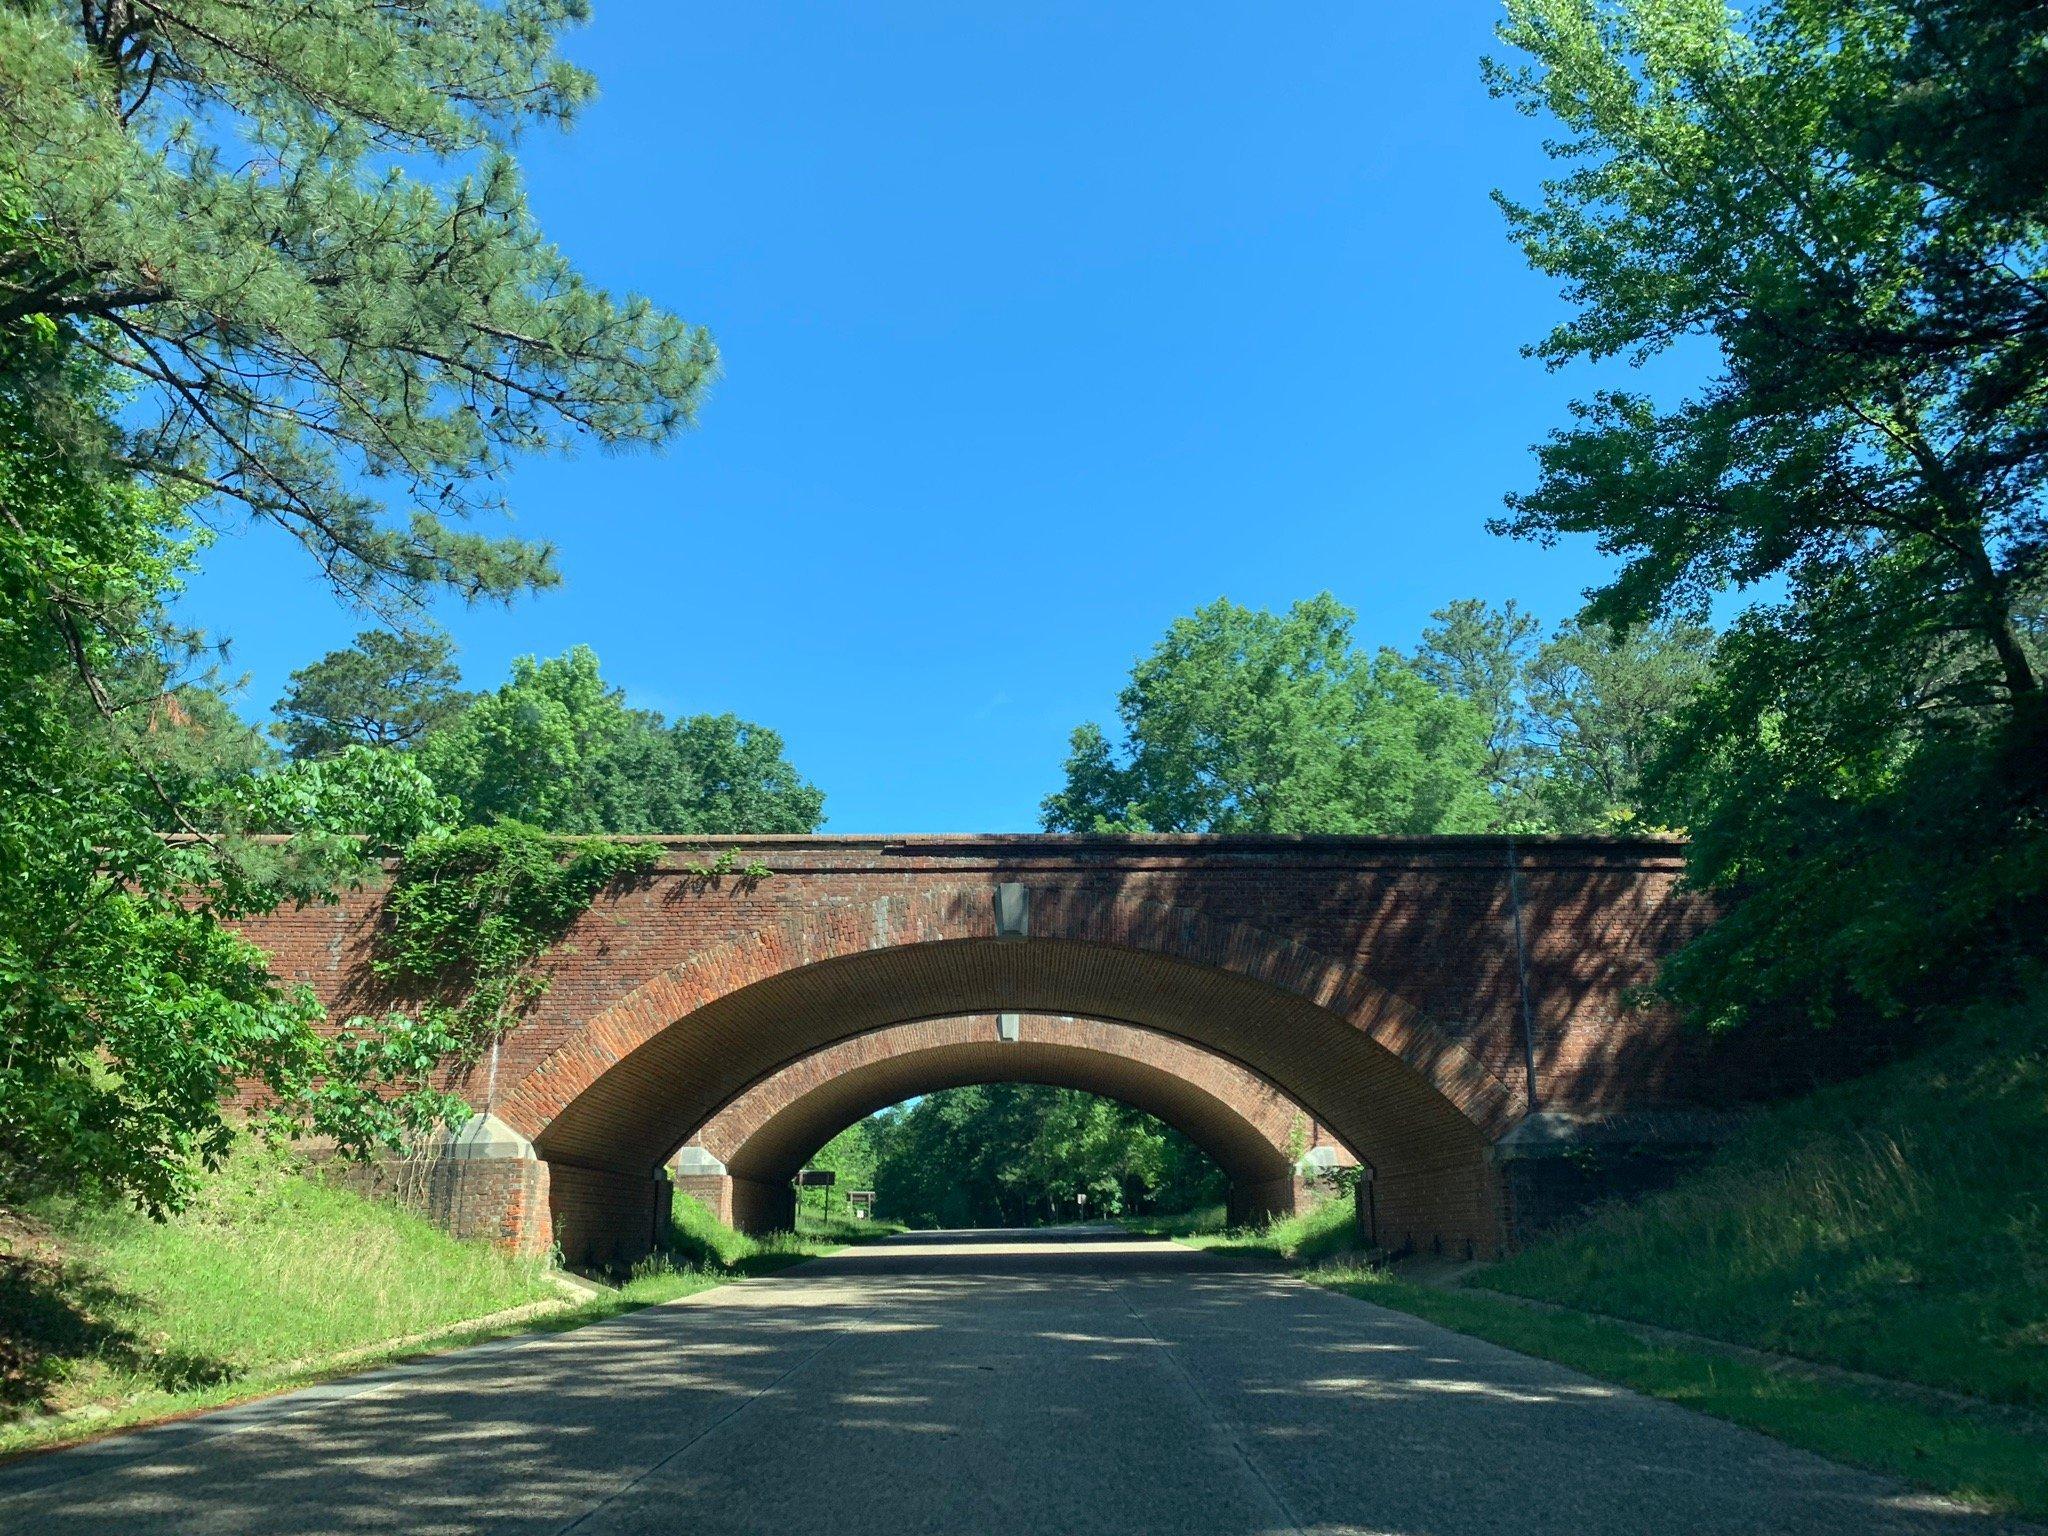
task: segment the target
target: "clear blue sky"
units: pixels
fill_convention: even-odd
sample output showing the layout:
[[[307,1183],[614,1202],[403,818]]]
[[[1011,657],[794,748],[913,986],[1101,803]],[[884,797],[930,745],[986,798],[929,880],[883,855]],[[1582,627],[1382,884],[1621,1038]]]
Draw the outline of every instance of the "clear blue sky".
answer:
[[[1483,523],[1532,473],[1529,450],[1590,380],[1549,374],[1517,352],[1560,313],[1554,293],[1507,242],[1489,188],[1529,189],[1541,172],[1540,127],[1487,97],[1477,71],[1497,7],[1474,0],[1437,5],[929,4],[670,6],[597,0],[595,23],[567,46],[600,79],[600,96],[568,135],[535,135],[521,155],[544,228],[602,283],[643,292],[717,335],[726,366],[694,429],[661,455],[588,455],[524,467],[511,486],[522,531],[558,543],[566,586],[509,610],[446,611],[471,686],[496,685],[513,656],[589,642],[635,702],[671,713],[732,710],[782,731],[794,762],[826,791],[830,831],[1030,829],[1076,722],[1108,715],[1128,667],[1173,617],[1218,596],[1274,607],[1327,587],[1359,611],[1361,640],[1409,647],[1431,608],[1457,596],[1515,597],[1554,620],[1602,570],[1590,547],[1546,551],[1489,536]],[[246,713],[263,716],[289,673],[363,627],[328,598],[301,555],[263,528],[215,547],[190,613],[231,640]]]

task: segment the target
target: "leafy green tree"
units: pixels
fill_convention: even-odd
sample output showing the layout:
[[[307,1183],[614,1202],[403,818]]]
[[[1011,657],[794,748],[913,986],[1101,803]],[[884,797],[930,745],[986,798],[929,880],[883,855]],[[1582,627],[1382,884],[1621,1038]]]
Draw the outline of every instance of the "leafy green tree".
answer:
[[[500,473],[511,457],[587,438],[609,445],[660,441],[687,420],[717,363],[710,338],[637,298],[617,299],[590,285],[534,225],[509,148],[527,127],[568,123],[594,87],[554,51],[558,34],[586,14],[582,0],[347,0],[281,8],[215,0],[26,0],[0,9],[0,334],[55,322],[111,371],[110,388],[129,392],[118,415],[72,410],[62,377],[11,351],[16,383],[91,473],[202,492],[281,525],[305,544],[341,591],[386,607],[443,587],[494,598],[555,580],[550,550],[466,528],[465,519],[497,507]]]
[[[500,598],[555,579],[548,550],[474,531],[511,457],[588,438],[607,445],[660,441],[687,419],[716,364],[709,339],[636,299],[614,300],[586,283],[533,226],[507,151],[524,125],[566,119],[590,82],[553,55],[555,34],[583,14],[578,0],[358,0],[281,10],[204,0],[0,5],[0,1182],[28,1177],[127,1192],[154,1210],[176,1205],[194,1162],[218,1158],[230,1141],[221,1099],[235,1082],[263,1083],[280,1112],[355,1146],[393,1142],[418,1121],[378,1085],[417,1082],[449,1042],[412,1020],[355,1027],[324,1041],[309,999],[279,986],[223,919],[326,891],[369,797],[384,797],[370,847],[430,813],[431,787],[395,764],[354,760],[271,774],[268,749],[208,689],[178,680],[199,651],[164,615],[203,538],[197,514],[223,504],[284,526],[345,596],[378,607],[410,607],[440,589]],[[239,835],[257,825],[296,831],[289,853]]]
[[[506,685],[475,700],[459,717],[424,739],[416,755],[432,782],[456,797],[471,820],[509,818],[558,832],[776,833],[814,831],[822,819],[823,796],[783,759],[780,736],[730,715],[693,717],[670,727],[658,713],[631,708],[622,691],[603,682],[595,653],[580,645],[558,659],[519,658]]]
[[[1674,404],[1622,389],[1594,393],[1539,451],[1539,484],[1511,501],[1505,529],[1542,540],[1589,532],[1620,564],[1587,616],[1628,626],[1659,615],[1698,616],[1713,593],[1743,588],[1751,599],[1718,649],[1713,683],[1684,710],[1646,777],[1690,832],[1694,878],[1744,898],[1668,975],[1704,1017],[1731,1020],[1783,1004],[1822,1017],[1845,1006],[1891,1008],[1997,969],[1985,960],[2039,940],[2047,878],[2048,720],[2035,641],[2047,559],[2048,213],[2037,156],[2004,135],[2042,119],[2048,10],[1954,0],[1782,0],[1737,15],[1714,0],[1511,0],[1503,37],[1525,60],[1490,66],[1495,90],[1562,125],[1561,171],[1534,202],[1502,201],[1531,264],[1563,281],[1574,312],[1534,349],[1546,362],[1655,355],[1681,345],[1706,381]]]
[[[457,714],[468,700],[459,688],[460,674],[453,661],[454,645],[444,633],[373,630],[360,633],[351,644],[291,674],[285,695],[273,708],[277,719],[270,730],[296,761],[332,756],[355,744],[383,747],[409,747],[430,730]]]
[[[1152,654],[1138,662],[1118,702],[1123,741],[1116,745],[1093,723],[1073,733],[1064,787],[1044,801],[1045,825],[1052,830],[1381,833],[1401,834],[1482,829],[1491,814],[1484,773],[1488,721],[1473,702],[1439,691],[1391,651],[1367,658],[1351,644],[1352,613],[1325,593],[1277,615],[1220,600],[1174,622]]]
[[[239,831],[297,835],[303,843],[309,833],[365,842],[362,853],[374,856],[397,854],[422,835],[452,826],[459,818],[456,801],[438,790],[410,756],[356,744],[329,758],[289,763],[267,773],[247,775],[222,784],[199,808],[207,820]]]
[[[510,680],[495,692],[481,695],[453,722],[425,739],[418,752],[421,765],[435,783],[457,798],[469,820],[511,819],[555,831],[584,832],[616,830],[632,809],[618,803],[620,759],[653,728],[626,705],[622,691],[603,683],[594,651],[580,645],[558,659],[516,659]]]
[[[89,687],[76,678],[58,689],[76,731],[105,731],[117,753],[128,761],[139,811],[163,831],[191,830],[195,805],[274,763],[276,754],[260,733],[244,722],[222,694],[207,683],[177,681],[191,658],[151,646],[109,654],[106,671]]]
[[[713,833],[805,833],[817,830],[824,822],[824,793],[802,778],[784,756],[784,742],[777,732],[727,714],[691,716],[677,721],[668,729],[666,744],[688,792],[671,805],[651,808],[649,830]]]
[[[1177,1131],[1131,1107],[1073,1089],[1030,1084],[998,1083],[939,1091],[869,1121],[876,1155],[877,1214],[918,1227],[1009,1226],[1074,1217],[1085,1193],[1088,1211],[1105,1215],[1152,1210],[1184,1210],[1222,1200],[1226,1186],[1216,1166]]]
[[[828,1170],[835,1174],[835,1184],[830,1187],[824,1206],[830,1215],[848,1217],[852,1208],[847,1194],[853,1190],[874,1191],[880,1154],[878,1122],[871,1116],[849,1125],[809,1159],[808,1166]]]
[[[1417,673],[1439,691],[1469,700],[1481,710],[1489,724],[1481,773],[1501,810],[1497,813],[1510,824],[1530,813],[1526,803],[1544,754],[1534,739],[1528,696],[1528,674],[1541,638],[1541,623],[1511,600],[1496,610],[1478,599],[1459,599],[1434,612],[1412,662]]]
[[[232,719],[211,695],[162,692],[173,662],[159,605],[189,565],[197,541],[178,494],[85,472],[36,430],[38,405],[0,373],[0,1199],[29,1184],[124,1193],[156,1212],[179,1204],[196,1162],[221,1158],[233,1139],[222,1099],[238,1081],[261,1084],[276,1111],[359,1147],[391,1130],[390,1111],[368,1082],[406,1043],[389,1037],[363,1040],[351,1068],[337,1061],[314,1030],[318,1006],[272,978],[265,955],[224,927],[224,919],[271,904],[286,894],[209,835],[166,840],[158,830],[199,780],[219,784],[218,756],[193,721]],[[89,361],[55,356],[81,400],[105,404],[104,372]],[[140,678],[147,686],[134,699],[119,690]]]
[[[1572,833],[1607,832],[1665,824],[1648,802],[1644,774],[1681,706],[1703,686],[1716,637],[1706,625],[1677,621],[1618,632],[1606,625],[1572,621],[1544,640],[1537,620],[1510,602],[1498,609],[1468,598],[1436,611],[1415,656],[1415,669],[1433,684],[1480,706],[1493,721],[1486,771],[1495,802],[1496,825],[1505,830]]]
[[[1544,825],[1561,832],[1613,832],[1677,827],[1680,819],[1655,793],[1647,773],[1670,739],[1675,720],[1709,682],[1716,636],[1708,625],[1679,620],[1618,633],[1605,626],[1574,621],[1563,626],[1531,658],[1527,688],[1532,724],[1529,736],[1542,762],[1530,796]]]

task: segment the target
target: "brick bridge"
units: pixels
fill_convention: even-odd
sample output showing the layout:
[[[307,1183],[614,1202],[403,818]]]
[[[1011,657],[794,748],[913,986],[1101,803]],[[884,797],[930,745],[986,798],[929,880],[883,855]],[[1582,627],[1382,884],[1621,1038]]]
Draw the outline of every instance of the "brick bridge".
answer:
[[[1141,836],[1115,839],[1000,836],[670,839],[653,875],[601,897],[550,960],[552,986],[496,1053],[457,1084],[482,1114],[414,1181],[443,1222],[531,1251],[557,1240],[572,1261],[624,1260],[645,1252],[668,1209],[667,1164],[697,1135],[713,1139],[756,1114],[754,1137],[720,1143],[745,1178],[771,1185],[859,1113],[923,1090],[991,1077],[1069,1082],[1152,1108],[1211,1148],[1237,1183],[1240,1208],[1274,1208],[1270,1097],[1363,1167],[1361,1217],[1381,1244],[1490,1254],[1591,1188],[1589,1170],[1644,1167],[1712,1130],[1711,1111],[1745,1097],[1753,1065],[1628,996],[1707,916],[1678,886],[1682,851],[1664,840]],[[337,1017],[391,1006],[372,970],[383,899],[375,889],[247,924],[286,979],[309,983]],[[692,873],[728,845],[774,871],[759,881]],[[1018,1042],[994,1041],[1003,1012],[1070,1020],[1063,1041],[1033,1018]],[[962,1050],[897,1031],[950,1020]],[[744,1220],[773,1219],[782,1207],[726,1192]],[[819,1074],[850,1080],[824,1095]]]

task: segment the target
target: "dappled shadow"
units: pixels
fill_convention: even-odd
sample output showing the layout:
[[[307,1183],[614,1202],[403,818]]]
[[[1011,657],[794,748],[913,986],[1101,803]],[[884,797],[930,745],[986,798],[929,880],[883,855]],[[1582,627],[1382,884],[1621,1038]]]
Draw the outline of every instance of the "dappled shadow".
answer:
[[[262,1419],[204,1419],[110,1446],[0,1467],[0,1525],[43,1532],[554,1531],[832,1531],[838,1536],[925,1531],[1195,1532],[1231,1536],[1293,1529],[1400,1533],[1506,1529],[1524,1536],[1605,1536],[1659,1530],[1921,1536],[1999,1527],[1741,1431],[1369,1305],[1168,1246],[1075,1232],[919,1234],[566,1334],[498,1345],[271,1405]]]
[[[79,1367],[92,1364],[172,1392],[231,1380],[238,1370],[231,1363],[198,1353],[163,1349],[112,1316],[135,1309],[138,1303],[85,1263],[32,1253],[0,1254],[0,1418],[51,1410],[62,1385]]]

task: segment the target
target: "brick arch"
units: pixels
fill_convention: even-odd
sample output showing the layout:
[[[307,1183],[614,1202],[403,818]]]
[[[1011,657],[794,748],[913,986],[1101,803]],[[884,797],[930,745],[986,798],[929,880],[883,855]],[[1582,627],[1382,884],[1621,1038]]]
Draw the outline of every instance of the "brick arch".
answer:
[[[1024,1082],[1079,1089],[1128,1104],[1179,1129],[1214,1161],[1230,1183],[1232,1218],[1244,1222],[1293,1210],[1300,1193],[1294,1160],[1307,1148],[1322,1146],[1339,1166],[1357,1160],[1282,1092],[1237,1063],[1173,1037],[1128,1025],[1061,1015],[1025,1014],[1016,1019],[1016,1039],[1001,1039],[994,1014],[930,1020],[885,1027],[834,1044],[786,1065],[729,1102],[691,1137],[691,1147],[725,1165],[725,1175],[679,1171],[678,1185],[706,1200],[724,1219],[751,1231],[788,1224],[790,1180],[815,1152],[841,1130],[879,1109],[916,1095],[969,1084]]]
[[[1376,1168],[1381,1225],[1397,1236],[1423,1234],[1489,1251],[1500,1246],[1500,1209],[1487,1147],[1524,1114],[1525,1100],[1442,1029],[1349,964],[1247,923],[1224,922],[1159,899],[1034,889],[1029,938],[996,937],[991,884],[920,888],[858,902],[814,903],[778,924],[696,952],[592,1018],[498,1100],[497,1114],[532,1141],[551,1169],[554,1225],[566,1251],[606,1249],[608,1228],[647,1232],[652,1173],[685,1134],[750,1084],[792,1058],[882,1025],[1001,1009],[1075,1014],[1154,1029],[1232,1058],[1280,1087]]]

